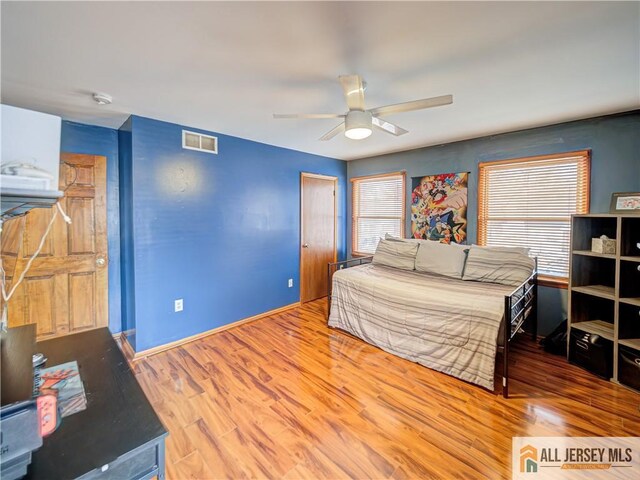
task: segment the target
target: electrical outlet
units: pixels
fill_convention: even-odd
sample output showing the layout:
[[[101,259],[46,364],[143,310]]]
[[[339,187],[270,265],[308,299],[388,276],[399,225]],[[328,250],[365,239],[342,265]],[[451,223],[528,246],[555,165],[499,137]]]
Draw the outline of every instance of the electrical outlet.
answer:
[[[183,299],[176,299],[174,302],[174,311],[177,312],[183,311]]]
[[[293,279],[288,279],[288,287],[291,288],[293,287]]]

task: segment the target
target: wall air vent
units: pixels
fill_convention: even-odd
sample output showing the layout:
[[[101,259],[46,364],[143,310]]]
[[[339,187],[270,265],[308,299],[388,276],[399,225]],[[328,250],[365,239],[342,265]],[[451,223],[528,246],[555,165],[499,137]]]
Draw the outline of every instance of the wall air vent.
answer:
[[[217,154],[218,152],[218,146],[217,137],[202,134],[185,130],[182,130],[182,147],[186,149],[194,150],[208,153]]]

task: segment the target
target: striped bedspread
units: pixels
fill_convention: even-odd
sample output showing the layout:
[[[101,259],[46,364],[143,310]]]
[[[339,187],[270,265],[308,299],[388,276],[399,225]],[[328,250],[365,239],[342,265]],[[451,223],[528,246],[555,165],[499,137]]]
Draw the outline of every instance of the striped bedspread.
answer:
[[[445,277],[402,270],[379,265],[368,264],[337,271],[334,275],[329,326],[342,329],[388,352],[486,388],[493,390],[497,338],[504,312],[504,296],[510,294],[514,287],[494,284],[458,280]]]

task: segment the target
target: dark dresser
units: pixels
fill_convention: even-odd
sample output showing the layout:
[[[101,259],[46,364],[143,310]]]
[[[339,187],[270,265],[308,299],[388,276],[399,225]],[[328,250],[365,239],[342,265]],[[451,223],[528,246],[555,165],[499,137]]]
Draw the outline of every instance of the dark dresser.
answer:
[[[167,432],[152,407],[135,378],[125,358],[107,328],[103,328],[36,343],[38,351],[44,353],[48,360],[46,366],[50,367],[71,361],[77,361],[87,400],[87,409],[64,418],[61,425],[51,436],[44,438],[42,447],[34,453],[26,478],[31,479],[147,479],[156,476],[163,480],[165,473],[165,439]]]

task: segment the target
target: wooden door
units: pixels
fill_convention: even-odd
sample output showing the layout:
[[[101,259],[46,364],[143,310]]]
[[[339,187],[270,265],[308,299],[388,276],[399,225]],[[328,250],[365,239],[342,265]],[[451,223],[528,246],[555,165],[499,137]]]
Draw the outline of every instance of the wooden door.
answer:
[[[108,325],[108,270],[106,212],[106,157],[74,154],[61,154],[60,189],[66,193],[60,203],[72,222],[69,226],[59,214],[54,223],[42,250],[8,304],[8,315],[9,327],[36,322],[38,339],[44,339]],[[37,208],[32,210],[22,219],[14,219],[10,222],[23,222],[24,227],[15,258],[15,268],[13,279],[17,279],[24,269],[28,260],[37,248],[54,212],[55,206],[51,208]],[[3,246],[3,254],[12,250]],[[12,282],[12,278],[8,278],[8,284]]]
[[[337,218],[336,197],[337,178],[313,174],[303,173],[301,177],[301,265],[300,280],[301,302],[307,302],[323,297],[327,295],[327,280],[328,276],[327,267],[328,263],[336,261],[336,222]]]

